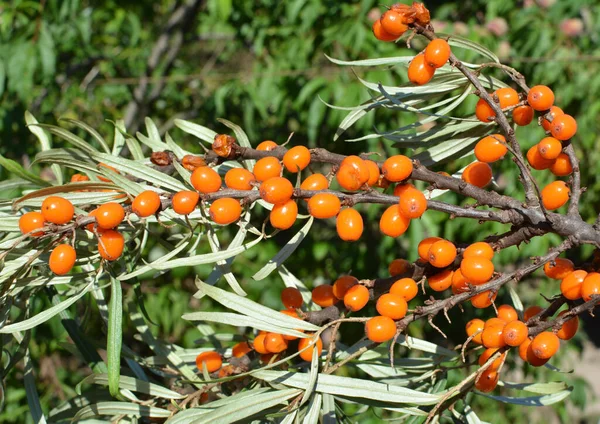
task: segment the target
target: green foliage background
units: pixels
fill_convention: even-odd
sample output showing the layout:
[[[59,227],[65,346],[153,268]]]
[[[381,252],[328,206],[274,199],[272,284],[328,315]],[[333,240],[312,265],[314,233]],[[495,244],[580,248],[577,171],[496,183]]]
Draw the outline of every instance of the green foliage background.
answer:
[[[200,151],[191,139],[173,127],[173,118],[183,117],[225,133],[226,129],[215,120],[221,116],[242,126],[254,144],[269,138],[282,144],[293,131],[292,142],[347,153],[371,151],[387,155],[399,150],[383,138],[345,144],[344,140],[400,127],[416,120],[412,114],[379,110],[358,121],[342,138],[334,141],[335,131],[347,112],[330,108],[323,103],[351,107],[369,99],[369,93],[356,77],[393,86],[407,80],[402,68],[351,68],[334,65],[325,56],[348,60],[411,54],[405,45],[376,42],[369,27],[381,9],[379,1],[277,0],[208,0],[203,3],[171,68],[160,64],[149,76],[152,82],[166,81],[157,98],[140,109],[188,149]],[[154,45],[178,1],[169,0],[124,2],[116,1],[47,0],[41,2],[18,0],[0,2],[0,154],[26,164],[37,150],[22,117],[28,109],[42,122],[53,123],[64,117],[80,119],[108,135],[113,129],[108,121],[123,117],[144,74]],[[581,160],[583,185],[588,187],[581,209],[585,219],[594,220],[600,203],[598,124],[600,80],[600,5],[590,0],[551,1],[459,0],[428,3],[438,31],[461,35],[486,46],[524,74],[531,85],[541,83],[552,87],[562,108],[578,118],[577,152]],[[360,242],[353,244],[340,243],[330,222],[320,222],[285,265],[307,284],[330,281],[350,271],[360,279],[386,275],[388,262],[397,257],[416,258],[415,245],[426,235],[440,235],[465,244],[500,229],[492,224],[475,226],[467,220],[448,221],[445,215],[429,211],[426,219],[412,225],[408,234],[395,241],[379,236],[377,208],[365,209],[366,229]],[[159,279],[141,279],[147,309],[157,325],[152,329],[155,335],[190,349],[200,333],[180,316],[189,308],[211,308],[211,304],[193,305],[194,275],[205,277],[212,271],[209,266],[176,270]],[[60,399],[74,395],[74,388],[87,371],[63,348],[67,335],[54,319],[34,332],[31,354],[39,371],[39,388],[44,408],[51,409]],[[281,283],[276,277],[257,282],[250,278],[290,237],[284,233],[234,261],[233,270],[252,298],[278,310]],[[561,421],[568,422],[573,408],[583,409],[591,400],[585,383],[567,374],[549,376],[548,369],[534,372],[527,368],[525,379],[561,378],[577,385],[569,401],[554,408]],[[18,373],[7,376],[5,407],[0,422],[27,422],[27,404]],[[544,237],[521,248],[504,251],[495,265],[508,268],[557,244],[557,237]],[[544,304],[538,293],[552,294],[556,288],[541,278],[528,280],[523,298],[531,303]],[[516,168],[508,161],[495,169],[498,184],[506,190],[519,187]],[[504,405],[500,413],[513,422],[540,421],[543,416],[537,412]],[[465,319],[458,309],[450,313],[454,323],[446,329],[452,345],[461,342]],[[542,137],[542,130],[533,126],[518,131],[525,149]],[[441,343],[441,336],[426,325],[412,324],[412,334]],[[151,260],[166,253],[157,241],[149,243],[147,257]],[[467,162],[455,161],[442,167],[452,173]],[[590,251],[573,252],[575,262],[586,261]],[[566,356],[579,349],[586,335],[581,333]],[[494,421],[495,413],[480,407],[482,419]],[[92,330],[99,317],[89,316],[85,328]],[[92,305],[80,305],[73,313],[86,314]],[[468,114],[475,102],[470,98],[461,111]],[[580,23],[583,29],[576,35],[567,33]],[[127,127],[133,134],[142,119]],[[569,28],[564,19],[576,19]],[[134,295],[124,286],[124,296]],[[0,180],[8,177],[0,168]],[[343,338],[352,340],[351,330]],[[48,171],[36,168],[45,177]]]

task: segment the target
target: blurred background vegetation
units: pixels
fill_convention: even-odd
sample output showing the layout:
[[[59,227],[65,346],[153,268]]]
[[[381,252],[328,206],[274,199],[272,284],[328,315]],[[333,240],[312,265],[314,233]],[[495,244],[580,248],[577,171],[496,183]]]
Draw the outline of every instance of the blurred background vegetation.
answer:
[[[370,98],[357,76],[386,85],[398,85],[407,81],[404,68],[342,68],[330,62],[325,55],[346,60],[415,54],[402,43],[380,43],[371,36],[370,27],[383,8],[378,0],[144,0],[127,2],[112,0],[16,0],[0,2],[0,155],[28,164],[36,153],[36,145],[22,118],[27,109],[42,123],[55,123],[62,117],[83,120],[107,136],[113,132],[109,120],[124,119],[129,133],[141,132],[145,115],[159,123],[161,133],[170,132],[178,142],[201,153],[200,146],[173,126],[173,118],[189,119],[223,133],[228,130],[215,120],[221,116],[242,126],[255,144],[268,138],[282,144],[293,131],[292,143],[327,148],[341,153],[376,152],[386,155],[399,150],[384,138],[347,144],[344,140],[400,127],[416,120],[411,114],[379,110],[358,121],[342,138],[334,141],[334,134],[347,111],[329,108],[325,103],[351,108]],[[581,159],[583,185],[589,187],[580,209],[587,220],[595,219],[600,201],[598,123],[600,80],[600,4],[593,0],[457,0],[428,2],[437,32],[461,35],[490,48],[507,64],[520,70],[531,84],[547,84],[555,90],[558,105],[578,119],[577,151]],[[440,235],[464,244],[506,229],[496,224],[474,225],[468,220],[448,220],[446,215],[429,212],[398,240],[381,237],[378,228],[379,209],[365,207],[366,227],[360,243],[340,243],[330,222],[320,222],[285,265],[309,286],[330,281],[349,271],[361,279],[386,275],[388,262],[397,257],[416,259],[416,244],[426,235]],[[186,310],[211,307],[192,298],[194,276],[206,277],[212,268],[179,269],[158,279],[141,279],[146,307],[155,323],[155,335],[189,348],[199,336],[198,330],[180,318]],[[60,323],[52,321],[33,332],[31,352],[38,370],[38,387],[45,409],[74,394],[74,387],[87,372],[65,347],[67,337]],[[591,420],[598,411],[591,386],[581,377],[582,371],[600,380],[600,366],[570,374],[525,368],[513,358],[513,380],[564,380],[576,386],[570,400],[551,409],[556,421]],[[279,308],[279,292],[283,286],[277,276],[257,283],[250,278],[291,236],[283,233],[237,259],[232,268],[251,296],[274,308]],[[480,417],[492,422],[510,420],[514,422],[549,422],[548,410],[526,409],[478,400]],[[600,340],[597,320],[585,319],[584,329],[553,365],[565,370],[581,367],[580,353]],[[18,372],[6,377],[6,399],[0,422],[26,422],[28,407]],[[558,243],[557,237],[544,237],[518,249],[512,247],[498,256],[496,266],[506,270]],[[521,283],[518,289],[527,306],[545,301],[539,294],[553,295],[557,285],[535,276]],[[507,160],[493,169],[499,186],[510,193],[519,188],[516,168]],[[450,313],[453,324],[444,326],[452,346],[463,341],[465,318],[458,308]],[[524,150],[540,140],[543,130],[534,125],[518,130]],[[428,326],[417,323],[409,327],[413,335],[440,342],[444,339]],[[151,260],[165,253],[159,243],[151,243],[147,256]],[[577,264],[587,260],[591,252],[584,249],[569,254]],[[439,167],[452,173],[465,164],[464,159]],[[81,316],[93,306],[91,301],[79,303],[76,313]],[[459,113],[472,114],[475,99],[469,99]],[[84,325],[94,335],[94,314]],[[343,335],[348,344],[363,331]],[[511,302],[507,294],[501,291],[500,302]],[[459,197],[449,194],[445,201],[460,202]],[[543,183],[548,176],[534,171]],[[6,170],[0,169],[0,179],[6,179]],[[373,416],[360,420],[378,422]],[[49,178],[45,169],[36,170]]]

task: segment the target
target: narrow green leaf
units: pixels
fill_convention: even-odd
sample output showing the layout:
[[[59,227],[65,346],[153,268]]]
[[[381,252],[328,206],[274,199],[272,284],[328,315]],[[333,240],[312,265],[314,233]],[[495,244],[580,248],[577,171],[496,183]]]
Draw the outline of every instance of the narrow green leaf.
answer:
[[[41,146],[42,151],[50,150],[52,147],[50,139],[48,135],[42,128],[32,125],[33,124],[37,124],[38,122],[34,116],[27,110],[25,113],[25,121],[27,125],[29,130],[34,134],[39,141]],[[59,166],[55,164],[51,165],[51,169],[56,178],[58,186],[63,184],[63,175],[61,170]]]
[[[312,397],[310,402],[307,408],[306,416],[304,417],[303,424],[311,424],[319,422],[319,415],[321,411],[322,403],[322,394],[317,393]]]
[[[212,144],[217,133],[210,129],[200,125],[194,123],[189,121],[179,119],[175,119],[174,124],[179,128],[185,132],[194,136],[211,144]]]
[[[367,66],[365,67],[375,66],[403,64],[409,64],[414,57],[410,56],[388,57],[362,60],[350,61],[346,61],[335,59],[325,54],[325,57],[333,63],[344,66]]]
[[[107,338],[107,350],[108,380],[109,392],[114,397],[119,397],[120,363],[122,340],[122,322],[123,316],[122,291],[120,281],[111,276],[111,297],[109,307],[109,314]]]
[[[526,406],[546,406],[554,404],[563,400],[571,394],[573,388],[570,388],[553,394],[547,395],[528,397],[515,397],[497,396],[477,391],[474,393],[503,403]]]
[[[156,384],[126,376],[120,376],[119,387],[125,390],[129,390],[166,399],[181,399],[187,396],[183,395]],[[80,385],[89,384],[94,384],[104,386],[108,386],[109,382],[107,374],[92,374],[81,381]]]
[[[0,167],[5,168],[8,172],[42,187],[50,186],[50,183],[40,178],[33,173],[24,169],[21,165],[14,161],[6,158],[0,154]]]
[[[70,143],[75,146],[84,151],[90,153],[98,151],[94,147],[82,139],[71,132],[63,128],[57,126],[46,124],[41,124],[32,124],[33,126],[37,126],[42,128]]]
[[[66,118],[61,118],[60,120],[67,122],[76,126],[82,129],[87,132],[99,143],[103,150],[107,153],[112,153],[108,145],[102,136],[92,127],[86,123],[78,120]]]
[[[78,421],[99,416],[115,416],[122,415],[128,417],[166,418],[171,415],[171,411],[164,409],[152,406],[141,405],[128,402],[101,402],[92,405],[88,405],[80,409],[74,417],[72,421]]]
[[[438,33],[437,35],[441,38],[447,38],[450,46],[455,47],[464,48],[473,51],[486,57],[496,63],[500,63],[499,58],[490,50],[481,45],[463,37],[452,34],[448,34]]]
[[[568,384],[564,382],[533,383],[514,383],[503,381],[501,383],[503,387],[510,389],[522,390],[534,393],[541,394],[554,394],[569,388]]]
[[[28,348],[25,353],[25,363],[23,379],[30,413],[35,424],[45,424],[46,420],[43,413],[38,393],[35,384],[35,378],[33,374],[33,368],[29,352]]]

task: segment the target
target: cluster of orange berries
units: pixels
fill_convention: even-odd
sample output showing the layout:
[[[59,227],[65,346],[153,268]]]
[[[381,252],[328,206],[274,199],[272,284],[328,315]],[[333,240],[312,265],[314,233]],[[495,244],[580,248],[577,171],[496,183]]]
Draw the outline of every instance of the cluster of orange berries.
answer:
[[[580,269],[576,270],[573,263],[569,259],[561,258],[557,258],[552,262],[545,263],[544,270],[545,274],[551,279],[561,280],[560,287],[560,291],[565,298],[572,301],[582,299],[587,302],[591,300],[593,296],[600,295],[600,273],[596,272],[588,272]]]
[[[376,38],[380,40],[389,42],[397,40],[401,36],[408,30],[410,25],[416,23],[422,26],[427,26],[430,22],[430,14],[428,9],[421,3],[413,2],[412,6],[401,4],[394,4],[378,19],[373,24],[372,29]]]

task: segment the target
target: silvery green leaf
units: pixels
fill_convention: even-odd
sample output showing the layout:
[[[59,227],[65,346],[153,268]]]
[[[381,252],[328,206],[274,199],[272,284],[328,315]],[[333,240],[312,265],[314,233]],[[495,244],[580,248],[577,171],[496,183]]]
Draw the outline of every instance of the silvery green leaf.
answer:
[[[34,423],[39,424],[45,424],[46,420],[43,413],[38,393],[35,384],[35,378],[33,374],[33,368],[29,352],[29,349],[26,349],[24,359],[24,368],[23,381],[25,388],[29,410]]]
[[[397,344],[421,351],[449,357],[456,357],[458,353],[438,345],[434,343],[430,342],[410,336],[400,335],[397,340]]]
[[[186,397],[186,396],[173,391],[159,385],[127,376],[120,375],[119,387],[124,389],[146,394],[166,399],[181,399]],[[95,384],[103,386],[108,386],[108,374],[92,374],[85,378],[80,384]]]
[[[21,165],[14,161],[6,158],[0,154],[0,167],[2,167],[8,172],[16,176],[24,179],[39,186],[45,187],[46,186],[50,186],[51,184],[29,171],[24,169]]]
[[[553,394],[529,397],[512,397],[491,395],[486,393],[475,391],[476,394],[498,401],[503,403],[526,406],[546,406],[554,404],[563,400],[571,394],[573,388],[570,388]]]
[[[175,119],[174,124],[183,131],[209,143],[212,144],[217,133],[210,129],[192,122],[180,119]]]
[[[129,402],[102,402],[91,405],[88,405],[79,410],[73,419],[75,421],[80,421],[84,419],[100,416],[116,416],[120,415],[140,417],[161,418],[166,418],[171,415],[171,411],[157,407],[137,404]]]
[[[309,405],[308,405],[306,414],[303,420],[303,424],[317,424],[319,421],[319,416],[321,411],[322,403],[322,395],[318,393],[312,396]]]
[[[522,319],[523,315],[524,309],[523,305],[519,296],[516,292],[511,284],[507,284],[506,287],[507,287],[513,304],[517,312],[520,319]]]
[[[230,272],[229,266],[236,257],[231,257],[226,260],[218,261],[205,283],[213,285],[222,276],[224,277],[234,292],[241,296],[247,296],[246,292],[244,291],[231,271]],[[245,239],[247,232],[245,228],[249,221],[250,217],[250,213],[245,213],[240,220],[240,228],[228,248],[233,248],[241,246]],[[216,234],[212,226],[210,226],[207,232],[208,239],[211,250],[216,253],[220,250],[220,243]]]
[[[447,39],[450,46],[455,47],[464,48],[475,52],[492,60],[493,62],[500,63],[499,58],[490,50],[481,45],[463,37],[457,35],[451,34],[437,33],[437,36],[441,38]]]
[[[319,356],[318,349],[313,349],[310,369],[308,382],[300,403],[302,406],[313,394],[315,389],[315,385],[319,374]],[[320,403],[319,406],[315,411],[319,411],[320,407]]]
[[[36,126],[46,130],[55,135],[70,143],[80,149],[88,153],[97,152],[95,148],[84,140],[79,137],[71,132],[63,128],[57,126],[46,124],[41,124],[32,124],[32,126]]]
[[[179,158],[181,158],[187,154],[189,153],[186,151],[177,144],[173,139],[168,132],[165,135],[165,139],[166,143],[171,151]]]
[[[60,118],[60,120],[70,123],[86,131],[99,143],[102,148],[106,153],[110,153],[111,151],[109,147],[103,137],[93,128],[84,122],[78,120],[66,118]]]
[[[71,148],[60,148],[40,152],[36,155],[33,164],[40,163],[54,163],[83,172],[88,173],[95,176],[98,172],[96,165],[88,154],[80,150]]]
[[[325,57],[333,63],[344,66],[372,66],[393,65],[402,63],[407,64],[414,58],[411,56],[405,56],[391,57],[370,59],[362,60],[350,61],[346,61],[335,59],[325,54]]]
[[[111,297],[109,307],[107,339],[107,351],[108,381],[109,391],[113,397],[118,397],[120,390],[119,384],[122,341],[122,327],[123,315],[122,290],[120,281],[111,276]]]
[[[29,111],[25,111],[25,121],[27,125],[29,130],[34,134],[39,141],[41,146],[42,151],[50,150],[52,146],[50,139],[47,133],[41,128],[32,124],[38,124],[37,120]],[[58,186],[63,184],[63,177],[62,172],[59,166],[55,164],[51,165],[51,169],[56,178]]]
[[[24,179],[18,178],[11,178],[13,179],[8,179],[0,182],[0,191],[5,192],[9,190],[22,189],[31,189],[36,187],[38,185]]]
[[[569,389],[568,383],[562,382],[535,383],[514,383],[503,381],[501,383],[503,387],[510,389],[521,390],[539,394],[554,394],[561,391]]]
[[[293,411],[288,414],[283,418],[279,424],[293,424],[295,421],[296,417],[298,413],[298,409],[294,409]]]
[[[466,419],[468,424],[482,424],[481,420],[479,418],[475,413],[471,407],[470,405],[466,405],[464,410]]]
[[[335,397],[329,394],[323,394],[322,406],[322,410],[323,424],[336,424],[337,422],[335,403]]]

